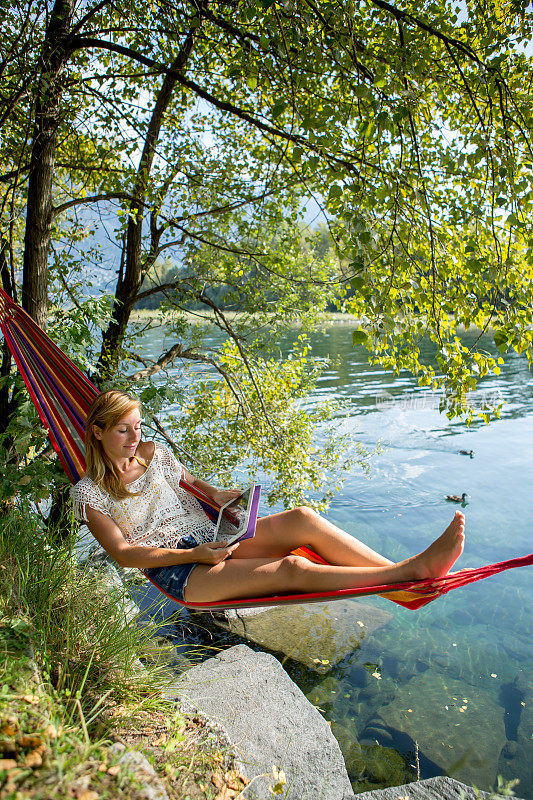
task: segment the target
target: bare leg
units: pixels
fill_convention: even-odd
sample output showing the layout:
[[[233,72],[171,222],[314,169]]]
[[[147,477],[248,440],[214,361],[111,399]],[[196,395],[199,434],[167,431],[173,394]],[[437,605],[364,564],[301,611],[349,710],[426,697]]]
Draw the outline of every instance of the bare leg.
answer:
[[[421,554],[397,563],[378,566],[345,566],[313,564],[304,558],[290,555],[285,557],[271,559],[263,558],[235,559],[227,560],[215,566],[198,565],[190,575],[186,590],[186,600],[193,602],[204,602],[293,592],[332,591],[345,588],[361,588],[427,578],[437,578],[448,573],[463,550],[464,540],[464,515],[457,511],[455,517],[443,534]]]
[[[362,542],[333,525],[309,508],[302,507],[264,517],[258,520],[255,538],[241,542],[232,555],[233,559],[265,558],[274,559],[285,556],[299,547],[307,545],[333,565],[344,566],[389,566],[394,563],[373,550]]]

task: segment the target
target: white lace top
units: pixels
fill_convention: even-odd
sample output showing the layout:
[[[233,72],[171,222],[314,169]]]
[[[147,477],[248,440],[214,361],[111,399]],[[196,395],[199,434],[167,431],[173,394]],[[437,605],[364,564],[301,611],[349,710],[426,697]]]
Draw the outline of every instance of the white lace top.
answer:
[[[156,443],[153,457],[144,474],[126,486],[130,490],[141,494],[118,501],[86,475],[70,489],[75,516],[81,521],[87,522],[85,507],[88,506],[110,517],[119,527],[127,542],[137,546],[174,548],[185,535],[194,534],[199,543],[211,540],[214,525],[195,497],[178,485],[184,469],[168,449]]]

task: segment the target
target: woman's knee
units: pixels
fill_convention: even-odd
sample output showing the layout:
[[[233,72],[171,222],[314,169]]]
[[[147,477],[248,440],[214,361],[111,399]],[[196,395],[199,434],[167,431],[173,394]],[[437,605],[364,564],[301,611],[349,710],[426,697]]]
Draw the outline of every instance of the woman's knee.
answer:
[[[290,514],[291,513],[295,521],[301,524],[307,525],[311,523],[319,516],[312,508],[305,506],[299,506],[291,510]]]
[[[312,570],[312,563],[304,557],[291,554],[284,557],[280,563],[280,570],[283,574],[284,580],[288,581],[288,585],[297,589],[306,589]]]

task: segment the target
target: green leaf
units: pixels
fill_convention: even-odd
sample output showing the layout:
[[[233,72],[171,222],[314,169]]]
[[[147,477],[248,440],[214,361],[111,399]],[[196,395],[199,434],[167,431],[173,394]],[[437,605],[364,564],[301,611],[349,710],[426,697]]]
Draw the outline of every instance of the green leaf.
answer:
[[[343,187],[337,184],[332,184],[329,188],[329,193],[328,191],[329,197],[330,199],[334,199],[340,197],[343,193]]]
[[[500,347],[508,342],[508,338],[507,334],[501,331],[495,331],[493,335],[495,346]]]
[[[287,107],[287,103],[283,100],[278,100],[273,106],[271,111],[273,118],[278,117]]]
[[[355,346],[366,343],[368,339],[368,335],[362,328],[352,332],[352,337],[353,345]]]

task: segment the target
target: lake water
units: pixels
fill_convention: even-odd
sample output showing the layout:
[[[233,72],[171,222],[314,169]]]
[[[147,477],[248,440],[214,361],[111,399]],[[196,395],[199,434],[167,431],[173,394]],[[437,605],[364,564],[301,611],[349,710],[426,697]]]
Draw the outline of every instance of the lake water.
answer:
[[[533,800],[533,568],[513,570],[449,594],[415,613],[378,598],[364,598],[364,605],[376,608],[385,620],[372,633],[324,659],[285,658],[284,667],[331,724],[343,750],[355,792],[445,773],[485,790],[493,788],[497,775],[521,780],[514,793],[526,800]],[[500,376],[485,379],[472,399],[476,403],[499,397],[504,404],[500,419],[488,425],[476,422],[469,427],[439,414],[437,397],[419,388],[410,373],[395,376],[367,363],[366,351],[351,348],[351,326],[339,323],[310,336],[315,358],[335,357],[338,362],[326,366],[310,402],[343,400],[344,412],[331,423],[373,449],[379,444],[381,452],[372,459],[370,478],[355,469],[328,511],[328,519],[395,560],[419,551],[447,525],[455,510],[444,495],[467,493],[467,545],[459,566],[479,566],[532,552],[531,488],[533,484],[533,378],[525,358],[506,353]],[[209,646],[228,646],[238,641],[233,635],[211,629]],[[321,632],[317,625],[306,628],[310,653]],[[359,605],[341,611],[357,619]],[[199,628],[189,635],[197,642],[203,639]],[[473,458],[459,454],[460,450],[474,450]],[[488,336],[483,346],[495,350]],[[285,352],[291,348],[290,338],[282,346]],[[431,361],[430,346],[424,356]],[[156,346],[155,337],[147,345]]]

